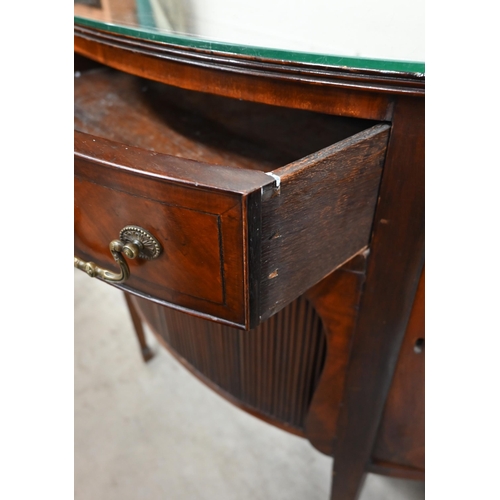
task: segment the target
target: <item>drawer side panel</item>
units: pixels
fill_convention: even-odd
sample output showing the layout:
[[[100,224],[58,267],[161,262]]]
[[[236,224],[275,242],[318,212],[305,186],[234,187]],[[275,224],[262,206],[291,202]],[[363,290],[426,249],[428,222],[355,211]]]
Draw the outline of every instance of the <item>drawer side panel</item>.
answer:
[[[390,127],[382,123],[274,172],[280,179],[280,185],[275,192],[262,206],[263,215],[260,302],[260,319],[264,320],[274,314],[356,254],[368,246]]]

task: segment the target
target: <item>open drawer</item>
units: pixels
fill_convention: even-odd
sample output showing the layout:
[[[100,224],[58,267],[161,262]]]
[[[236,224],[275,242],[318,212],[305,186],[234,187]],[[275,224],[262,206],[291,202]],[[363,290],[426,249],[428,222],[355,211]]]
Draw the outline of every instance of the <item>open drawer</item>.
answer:
[[[116,266],[108,247],[126,225],[140,226],[156,238],[162,250],[154,260],[127,260],[131,277],[116,286],[142,297],[210,319],[249,330],[272,315],[368,245],[390,126],[258,104],[181,90],[106,69],[76,75],[75,90],[75,256],[111,270]]]

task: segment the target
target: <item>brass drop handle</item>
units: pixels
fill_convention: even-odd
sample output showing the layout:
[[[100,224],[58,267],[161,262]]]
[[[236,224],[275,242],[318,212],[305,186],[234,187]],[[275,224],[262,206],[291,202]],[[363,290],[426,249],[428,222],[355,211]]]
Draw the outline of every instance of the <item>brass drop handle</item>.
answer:
[[[105,281],[116,283],[121,283],[127,280],[130,275],[130,271],[123,254],[131,259],[140,258],[149,260],[157,258],[161,252],[161,246],[156,238],[147,231],[138,226],[127,226],[120,231],[119,239],[111,241],[109,248],[114,259],[120,267],[120,273],[116,273],[112,271],[102,268],[93,262],[87,262],[76,256],[74,258],[74,267],[86,272],[91,277],[97,277]]]

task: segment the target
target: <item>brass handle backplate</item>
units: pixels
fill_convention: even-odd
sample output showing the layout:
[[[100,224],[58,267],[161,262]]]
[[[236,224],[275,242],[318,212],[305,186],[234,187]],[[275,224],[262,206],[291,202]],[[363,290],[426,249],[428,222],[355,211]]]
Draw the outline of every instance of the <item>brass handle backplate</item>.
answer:
[[[121,283],[127,280],[130,275],[130,271],[123,254],[131,259],[139,258],[149,260],[157,258],[160,254],[162,250],[161,246],[157,239],[144,229],[138,226],[129,225],[121,230],[118,239],[111,241],[109,248],[114,259],[120,267],[120,273],[101,268],[93,262],[87,262],[75,256],[73,266],[85,272],[91,277],[97,277],[105,281],[116,283]]]

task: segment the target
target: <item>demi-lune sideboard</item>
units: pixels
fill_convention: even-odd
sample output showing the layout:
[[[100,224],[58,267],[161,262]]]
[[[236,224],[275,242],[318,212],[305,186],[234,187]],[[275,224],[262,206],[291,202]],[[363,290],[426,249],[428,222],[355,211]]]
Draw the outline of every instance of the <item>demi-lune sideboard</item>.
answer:
[[[307,57],[298,52],[242,50],[241,46],[163,35],[160,30],[137,28],[147,2],[137,2],[131,12],[136,22],[111,23],[106,18],[107,1],[100,6],[75,5],[75,267],[124,291],[144,359],[152,358],[142,327],[147,323],[159,340],[187,369],[226,399],[265,421],[309,440],[316,449],[334,458],[331,500],[355,500],[367,471],[414,479],[424,479],[424,75],[418,64],[349,59]],[[88,16],[92,7],[102,16]]]

